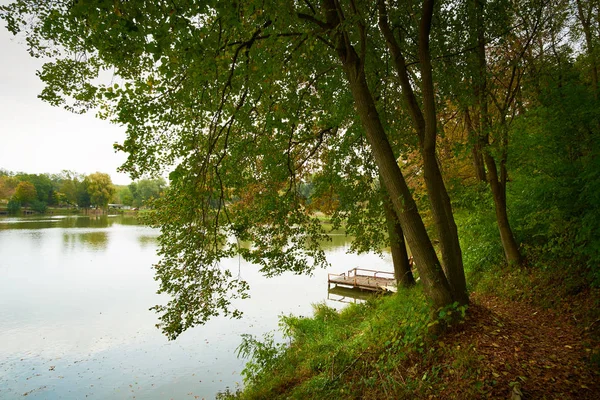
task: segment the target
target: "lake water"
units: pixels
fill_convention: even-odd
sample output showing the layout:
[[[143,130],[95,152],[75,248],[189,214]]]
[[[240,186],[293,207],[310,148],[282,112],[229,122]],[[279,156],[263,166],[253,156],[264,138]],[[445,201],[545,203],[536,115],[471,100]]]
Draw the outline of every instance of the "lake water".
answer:
[[[158,316],[148,308],[166,300],[156,294],[157,284],[153,278],[152,264],[157,261],[156,244],[157,231],[141,225],[132,217],[99,217],[71,216],[59,217],[0,218],[0,399],[17,399],[26,395],[28,399],[191,399],[212,398],[227,387],[234,389],[243,383],[240,374],[245,361],[236,357],[235,350],[240,343],[242,332],[257,335],[276,330],[281,314],[311,315],[313,303],[324,302],[339,309],[344,304],[328,298],[327,272],[341,273],[356,266],[391,271],[391,260],[387,254],[382,258],[372,254],[360,256],[345,254],[350,242],[343,234],[334,235],[331,242],[324,244],[331,267],[328,271],[318,269],[312,277],[288,274],[268,279],[257,273],[258,268],[237,259],[223,261],[224,267],[240,270],[241,277],[249,282],[251,298],[238,304],[244,315],[242,319],[215,318],[206,324],[187,331],[174,341],[168,341],[155,326]]]

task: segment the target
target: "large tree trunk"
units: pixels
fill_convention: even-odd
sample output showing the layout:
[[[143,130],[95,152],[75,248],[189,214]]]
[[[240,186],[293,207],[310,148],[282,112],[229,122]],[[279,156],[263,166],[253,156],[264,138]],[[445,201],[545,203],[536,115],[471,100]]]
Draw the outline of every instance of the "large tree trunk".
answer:
[[[415,280],[413,275],[404,237],[403,231],[388,194],[384,187],[383,179],[380,177],[381,188],[382,192],[384,210],[389,239],[395,278],[398,286],[409,287],[415,285]]]
[[[426,150],[422,152],[423,157],[424,177],[430,201],[434,221],[436,225],[442,258],[442,264],[454,297],[461,304],[468,304],[469,298],[466,286],[466,281],[462,259],[462,254],[458,238],[457,227],[454,220],[450,201],[441,173],[434,150]]]
[[[392,202],[394,210],[401,224],[409,246],[413,254],[426,294],[430,298],[435,309],[452,304],[454,299],[448,283],[419,213],[415,202],[398,165],[377,111],[374,100],[366,82],[362,62],[351,43],[347,34],[339,27],[341,22],[334,0],[322,0],[326,15],[327,25],[332,28],[339,28],[332,32],[332,37],[352,94],[356,108],[384,184]]]
[[[433,0],[424,0],[423,5],[423,11],[419,29],[419,44],[418,48],[422,86],[422,111],[419,106],[410,82],[406,65],[405,58],[399,45],[389,26],[386,6],[384,0],[379,0],[378,4],[379,14],[379,26],[389,50],[392,55],[406,104],[419,138],[421,152],[423,159],[424,178],[438,235],[442,257],[442,264],[454,297],[460,304],[467,304],[469,300],[467,291],[461,252],[457,230],[450,201],[436,157],[437,119],[429,41],[434,4]]]
[[[347,57],[342,60],[344,68],[358,112],[372,150],[386,189],[390,195],[394,209],[403,228],[409,247],[410,247],[426,291],[436,309],[453,303],[453,297],[447,280],[417,209],[416,204],[394,157],[389,143],[364,76],[359,66],[358,58],[352,48],[348,53],[354,53],[355,57]]]

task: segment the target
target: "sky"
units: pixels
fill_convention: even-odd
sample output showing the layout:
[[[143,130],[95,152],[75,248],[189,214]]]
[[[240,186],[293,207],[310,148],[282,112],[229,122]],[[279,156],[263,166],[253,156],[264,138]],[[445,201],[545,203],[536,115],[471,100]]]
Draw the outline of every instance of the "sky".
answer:
[[[57,173],[63,170],[69,170],[85,174],[89,174],[97,171],[110,174],[114,184],[128,184],[131,180],[128,175],[115,171],[126,159],[126,153],[116,153],[112,146],[116,142],[122,142],[125,138],[125,128],[95,118],[93,111],[88,114],[77,115],[61,108],[51,106],[37,97],[43,88],[43,84],[36,75],[36,70],[41,68],[42,62],[29,56],[23,38],[15,38],[6,28],[3,20],[0,21],[0,169],[16,172],[35,173]],[[0,5],[9,4],[8,0],[0,0]]]

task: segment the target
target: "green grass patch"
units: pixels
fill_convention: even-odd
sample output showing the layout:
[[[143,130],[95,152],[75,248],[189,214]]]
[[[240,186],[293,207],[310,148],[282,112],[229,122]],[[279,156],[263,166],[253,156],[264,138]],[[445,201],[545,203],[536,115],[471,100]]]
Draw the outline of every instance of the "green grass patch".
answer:
[[[432,387],[437,378],[436,368],[425,360],[432,357],[431,349],[432,338],[428,332],[432,321],[428,305],[419,287],[408,290],[400,290],[398,294],[391,296],[375,297],[362,304],[353,304],[339,312],[322,304],[315,304],[313,317],[282,316],[280,327],[286,339],[286,343],[275,343],[271,334],[261,340],[245,335],[239,350],[240,355],[250,359],[243,373],[245,389],[236,393],[222,393],[219,397],[223,399],[275,399],[280,398],[303,399],[315,398],[324,399],[353,398],[410,398],[416,395],[423,395]],[[439,313],[445,320],[453,310],[449,309]]]

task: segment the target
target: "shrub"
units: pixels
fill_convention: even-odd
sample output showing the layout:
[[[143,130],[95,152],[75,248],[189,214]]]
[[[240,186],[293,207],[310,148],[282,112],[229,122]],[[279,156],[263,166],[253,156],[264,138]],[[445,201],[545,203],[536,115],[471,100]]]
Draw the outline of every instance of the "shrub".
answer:
[[[12,199],[8,201],[7,207],[8,213],[12,215],[19,213],[21,209],[21,203],[15,200]]]

